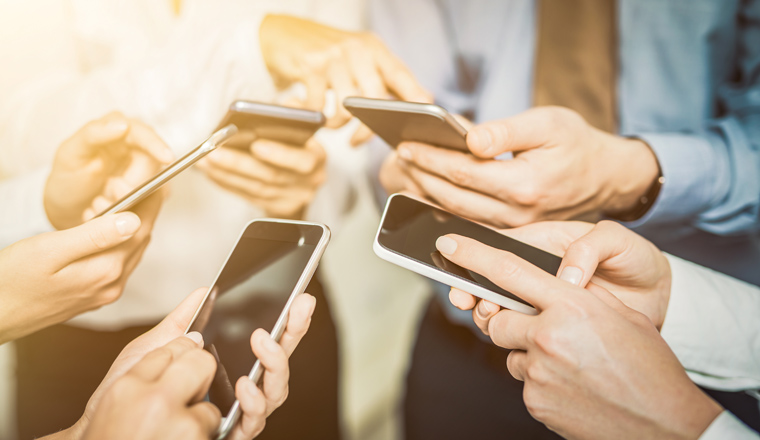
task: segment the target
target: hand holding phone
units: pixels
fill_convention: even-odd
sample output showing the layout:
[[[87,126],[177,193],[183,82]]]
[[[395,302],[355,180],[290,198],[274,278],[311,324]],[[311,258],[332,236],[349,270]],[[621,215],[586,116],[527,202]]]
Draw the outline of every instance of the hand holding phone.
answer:
[[[213,354],[217,362],[217,370],[208,393],[208,400],[219,408],[223,416],[220,438],[230,432],[240,416],[241,402],[236,399],[234,384],[243,376],[258,384],[262,374],[262,362],[251,353],[250,335],[257,329],[271,329],[271,338],[278,342],[288,324],[289,311],[295,299],[307,286],[329,241],[330,233],[326,226],[312,223],[277,220],[255,220],[246,227],[188,327],[187,332],[197,331],[203,334],[206,350]]]
[[[390,262],[432,279],[459,289],[507,308],[529,314],[536,314],[535,309],[527,302],[500,287],[481,275],[458,266],[441,255],[436,248],[436,242],[439,237],[449,234],[456,234],[472,238],[496,248],[509,251],[555,276],[561,264],[561,258],[506,236],[494,230],[455,215],[429,204],[401,194],[394,194],[389,198],[372,248],[378,256]]]

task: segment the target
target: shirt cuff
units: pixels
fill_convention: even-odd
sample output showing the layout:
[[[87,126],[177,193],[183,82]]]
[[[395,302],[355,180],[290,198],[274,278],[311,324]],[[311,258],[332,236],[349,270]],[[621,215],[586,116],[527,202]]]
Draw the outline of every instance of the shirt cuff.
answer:
[[[710,425],[702,434],[698,440],[723,440],[727,439],[738,440],[756,440],[760,439],[760,435],[748,427],[735,416],[731,413],[727,411],[723,411]]]
[[[661,331],[662,336],[676,355],[693,381],[708,388],[732,391],[760,388],[760,379],[753,356],[756,349],[753,344],[754,336],[758,331],[755,322],[759,288],[670,255],[665,254],[671,267],[672,279],[669,303]]]
[[[646,224],[675,222],[693,218],[708,209],[715,201],[725,197],[729,184],[728,162],[725,156],[717,154],[711,137],[715,134],[693,135],[666,133],[644,133],[632,135],[647,143],[657,157],[664,180],[663,185],[655,203],[643,217],[635,221],[625,223],[627,227],[634,228]]]

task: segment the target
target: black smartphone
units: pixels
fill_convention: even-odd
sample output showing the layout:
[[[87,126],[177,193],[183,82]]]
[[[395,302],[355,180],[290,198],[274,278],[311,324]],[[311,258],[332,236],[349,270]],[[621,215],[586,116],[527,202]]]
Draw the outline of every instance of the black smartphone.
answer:
[[[466,129],[449,113],[441,107],[434,104],[417,103],[404,101],[376,99],[357,97],[347,97],[343,103],[345,108],[391,146],[395,149],[402,141],[413,141],[425,143],[445,148],[469,152],[466,142]]]
[[[248,376],[254,383],[258,383],[264,370],[251,351],[250,336],[258,327],[270,331],[272,338],[278,342],[286,326],[290,306],[295,297],[303,292],[313,275],[330,239],[330,232],[327,226],[314,223],[268,219],[254,220],[247,225],[199,307],[186,332],[198,331],[203,335],[204,347],[217,359],[217,370],[207,396],[208,400],[219,408],[223,417],[217,438],[226,436],[240,417],[240,408],[234,392],[235,383],[241,376]]]
[[[239,132],[229,141],[228,146],[246,150],[255,139],[260,138],[268,139],[296,146],[303,146],[326,122],[325,116],[321,112],[250,101],[238,100],[230,105],[227,113],[219,125],[220,128],[234,123]]]
[[[529,314],[536,314],[535,310],[529,303],[498,286],[483,276],[460,266],[446,259],[437,251],[436,240],[441,236],[448,234],[456,234],[474,239],[492,247],[511,252],[555,276],[561,264],[561,258],[557,256],[504,235],[494,230],[468,220],[431,205],[401,194],[394,194],[388,200],[373,246],[375,253],[385,260],[437,281],[460,289],[481,298],[486,299],[503,307]]]

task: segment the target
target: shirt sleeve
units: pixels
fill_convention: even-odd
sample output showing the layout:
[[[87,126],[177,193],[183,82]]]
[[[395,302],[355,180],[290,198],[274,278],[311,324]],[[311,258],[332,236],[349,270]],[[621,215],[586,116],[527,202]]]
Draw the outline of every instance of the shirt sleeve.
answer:
[[[760,225],[760,46],[760,1],[754,0],[744,6],[737,20],[740,24],[737,38],[738,68],[737,80],[718,89],[718,107],[724,110],[722,118],[705,122],[702,129],[692,133],[629,133],[647,142],[657,156],[665,180],[657,201],[643,218],[628,225],[634,227],[650,224],[681,222],[712,234],[729,235],[756,231]]]
[[[700,436],[699,440],[723,440],[727,439],[738,440],[760,440],[760,435],[748,427],[731,413],[725,410],[716,418],[704,433]]]
[[[697,384],[714,389],[731,391],[760,389],[760,298],[760,288],[686,261],[666,254],[672,271],[671,293],[668,308],[661,333],[691,377]]]
[[[5,247],[21,239],[44,232],[54,230],[47,217],[43,202],[44,187],[49,173],[49,169],[40,169],[34,172],[0,181],[0,249]]]

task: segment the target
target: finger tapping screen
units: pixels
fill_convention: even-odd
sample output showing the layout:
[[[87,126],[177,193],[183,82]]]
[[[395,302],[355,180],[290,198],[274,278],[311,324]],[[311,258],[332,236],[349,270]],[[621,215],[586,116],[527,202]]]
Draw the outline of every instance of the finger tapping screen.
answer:
[[[392,198],[387,209],[378,239],[379,244],[390,251],[413,259],[423,264],[478,285],[493,292],[528,305],[524,300],[501,288],[483,276],[460,266],[446,259],[435,249],[438,237],[452,233],[471,238],[495,248],[511,252],[553,275],[557,274],[561,261],[559,257],[501,234],[493,230],[432,206],[404,196],[397,196]]]
[[[217,361],[217,371],[209,391],[209,400],[217,406],[223,414],[227,414],[235,401],[234,386],[239,377],[248,375],[256,360],[251,350],[250,339],[252,333],[259,328],[271,331],[310,260],[322,235],[322,229],[316,226],[275,223],[271,222],[254,222],[246,230],[231,254],[196,319],[188,330],[201,332],[204,339],[204,348],[213,354]]]

